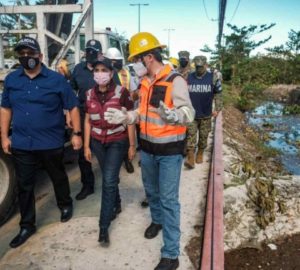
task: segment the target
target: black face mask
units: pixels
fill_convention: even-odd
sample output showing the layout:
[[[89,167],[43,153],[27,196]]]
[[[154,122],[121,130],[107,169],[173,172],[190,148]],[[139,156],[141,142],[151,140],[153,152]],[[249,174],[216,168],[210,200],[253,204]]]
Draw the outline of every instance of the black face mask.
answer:
[[[198,76],[202,76],[206,71],[206,70],[205,66],[197,66],[196,69],[196,75]]]
[[[117,70],[120,71],[122,69],[123,65],[123,64],[122,60],[118,61],[117,61],[113,63],[113,67]]]
[[[97,51],[93,50],[86,50],[86,61],[91,64],[93,64],[97,61],[98,53]]]
[[[179,59],[180,67],[185,68],[188,64],[188,60],[184,58],[181,58]]]
[[[38,57],[34,58],[36,57],[26,56],[21,56],[23,57],[19,57],[19,60],[20,64],[25,68],[23,69],[32,70],[40,63],[40,61]]]

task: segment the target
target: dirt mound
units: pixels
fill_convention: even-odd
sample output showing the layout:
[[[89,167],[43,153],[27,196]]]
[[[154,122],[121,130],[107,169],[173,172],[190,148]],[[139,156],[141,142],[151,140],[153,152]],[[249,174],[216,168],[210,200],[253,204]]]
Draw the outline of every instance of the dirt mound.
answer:
[[[241,249],[232,251],[225,254],[225,270],[255,270],[259,269],[270,270],[293,270],[300,269],[300,259],[299,255],[300,245],[300,234],[291,236],[277,240],[274,244],[268,245],[264,243],[260,249],[248,248]]]
[[[264,93],[266,96],[272,100],[281,102],[285,102],[288,100],[289,94],[291,91],[297,88],[299,88],[299,85],[288,85],[280,84],[278,85],[274,85],[265,90]]]

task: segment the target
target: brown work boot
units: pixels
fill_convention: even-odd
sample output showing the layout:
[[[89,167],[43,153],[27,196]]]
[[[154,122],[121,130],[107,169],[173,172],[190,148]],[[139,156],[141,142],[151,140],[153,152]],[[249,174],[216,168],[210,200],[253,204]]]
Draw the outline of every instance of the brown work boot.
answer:
[[[195,163],[194,150],[188,150],[186,159],[184,163],[185,167],[189,169],[193,169],[195,167]]]
[[[196,156],[196,163],[199,164],[203,162],[203,150],[201,149],[199,149]]]

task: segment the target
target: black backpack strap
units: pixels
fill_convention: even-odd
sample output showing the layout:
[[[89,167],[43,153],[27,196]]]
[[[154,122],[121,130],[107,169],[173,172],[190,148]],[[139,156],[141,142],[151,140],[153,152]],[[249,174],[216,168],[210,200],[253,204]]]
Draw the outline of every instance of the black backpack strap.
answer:
[[[181,76],[182,77],[180,73],[176,72],[171,72],[164,80],[164,81],[169,82],[173,82],[173,81],[176,77]]]

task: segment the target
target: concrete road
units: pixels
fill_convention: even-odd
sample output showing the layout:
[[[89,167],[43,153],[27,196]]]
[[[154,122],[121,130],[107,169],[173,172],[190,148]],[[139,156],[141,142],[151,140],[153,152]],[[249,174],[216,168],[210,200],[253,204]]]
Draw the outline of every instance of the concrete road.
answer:
[[[9,242],[19,231],[18,223],[19,219],[18,213],[0,228],[0,270],[48,270],[56,269],[63,270],[67,269],[78,270],[84,269],[93,270],[149,270],[154,269],[160,258],[160,249],[162,245],[161,233],[154,239],[148,240],[143,237],[145,228],[151,223],[149,209],[140,208],[140,202],[144,197],[141,175],[137,157],[134,162],[135,174],[128,174],[122,167],[120,188],[122,200],[122,212],[112,224],[110,230],[111,245],[107,248],[101,247],[97,241],[98,237],[98,224],[100,205],[101,176],[96,161],[92,162],[96,178],[96,189],[94,194],[82,201],[74,201],[74,216],[68,223],[59,223],[60,213],[56,206],[53,190],[49,180],[43,172],[40,176],[37,197],[37,233],[30,238],[25,244],[16,249],[9,249]],[[180,270],[194,269],[185,251],[185,247],[191,238],[196,235],[194,225],[202,224],[203,220],[209,163],[209,150],[205,154],[205,162],[192,170],[182,170],[180,191],[181,209],[181,241]],[[79,170],[76,164],[66,165],[71,185],[73,199],[81,187]]]

